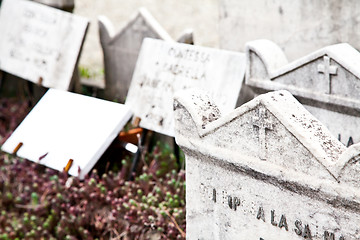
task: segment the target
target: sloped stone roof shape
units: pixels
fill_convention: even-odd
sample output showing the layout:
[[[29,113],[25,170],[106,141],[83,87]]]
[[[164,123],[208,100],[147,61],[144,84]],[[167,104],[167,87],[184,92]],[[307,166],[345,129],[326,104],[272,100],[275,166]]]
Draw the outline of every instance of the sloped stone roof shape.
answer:
[[[316,195],[323,200],[335,205],[348,200],[348,207],[360,210],[360,195],[358,191],[360,184],[358,177],[360,156],[360,143],[347,148],[340,142],[287,91],[283,90],[261,95],[226,115],[222,116],[218,108],[205,94],[201,94],[197,91],[184,91],[178,92],[174,99],[175,131],[176,142],[184,151],[187,156],[195,156],[202,161],[208,161],[232,170],[248,174],[260,179],[268,178],[273,184],[288,188],[293,192]],[[303,169],[315,167],[315,174],[309,174],[304,171],[297,171],[292,164],[298,159],[288,159],[280,157],[280,161],[291,161],[290,165],[285,167],[275,163],[270,159],[262,160],[255,154],[247,154],[252,151],[246,151],[246,147],[251,144],[251,138],[257,137],[238,130],[235,123],[243,120],[241,128],[252,127],[252,115],[259,109],[265,109],[277,121],[273,121],[273,134],[280,136],[275,125],[282,125],[298,142],[284,149],[286,151],[295,151],[302,146],[308,150],[315,161],[310,161],[310,165],[302,165]],[[287,144],[286,139],[279,139],[279,146]],[[242,142],[232,140],[239,137]],[[328,177],[320,177],[321,173]],[[298,158],[304,158],[299,153]]]
[[[340,155],[346,148],[312,115],[287,91],[277,91],[261,95],[236,109],[227,115],[220,117],[220,113],[215,104],[206,96],[198,96],[193,93],[188,94],[187,97],[175,97],[175,104],[180,104],[184,106],[190,114],[194,122],[194,126],[197,130],[200,139],[210,135],[219,128],[225,127],[227,123],[232,121],[236,118],[241,118],[242,115],[254,109],[260,105],[264,107],[274,115],[299,141],[302,144],[313,153],[313,154],[324,166],[329,167],[338,159]]]
[[[114,44],[116,41],[121,40],[121,36],[133,25],[139,20],[137,19],[143,19],[149,29],[153,29],[151,30],[158,35],[158,38],[168,41],[173,41],[172,37],[165,30],[150,13],[146,8],[139,8],[138,12],[132,17],[130,21],[128,21],[126,25],[122,27],[122,29],[117,33],[115,33],[114,26],[106,16],[102,15],[98,17],[99,31],[103,34],[100,34],[100,41],[109,44]]]
[[[246,43],[246,57],[247,61],[246,80],[246,84],[258,89],[262,92],[285,89],[289,91],[297,97],[313,100],[328,105],[341,106],[349,108],[360,108],[360,101],[358,100],[360,95],[360,62],[360,53],[349,44],[343,43],[327,46],[308,55],[289,63],[280,47],[268,40],[261,39]],[[343,85],[344,87],[331,87],[332,83],[328,83],[332,78],[337,79],[337,86]],[[306,67],[310,67],[299,74],[299,70]],[[323,59],[329,62],[322,64]],[[321,66],[327,64],[329,66]],[[331,71],[325,73],[324,71]]]

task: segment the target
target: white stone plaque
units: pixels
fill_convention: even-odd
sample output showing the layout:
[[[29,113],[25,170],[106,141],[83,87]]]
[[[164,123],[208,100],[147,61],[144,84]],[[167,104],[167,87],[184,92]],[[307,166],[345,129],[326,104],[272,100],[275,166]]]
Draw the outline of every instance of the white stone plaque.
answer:
[[[245,57],[243,53],[233,52],[190,45],[151,39],[144,40],[135,69],[126,102],[133,110],[135,116],[141,118],[140,126],[170,136],[174,136],[173,109],[173,95],[175,91],[191,88],[200,88],[208,92],[214,98],[222,112],[228,112],[235,108],[238,97],[243,81],[245,69]]]
[[[246,55],[247,59],[246,84],[252,88],[257,94],[275,90],[285,89],[291,92],[305,107],[309,111],[325,125],[332,133],[347,146],[360,142],[360,70],[360,53],[348,44],[339,44],[328,46],[301,58],[289,63],[288,62],[282,50],[275,44],[268,40],[257,40],[247,43]]]
[[[23,143],[22,147],[18,150],[17,155],[30,160],[60,171],[65,167],[70,159],[74,160],[68,174],[83,178],[92,168],[131,117],[131,110],[125,105],[76,94],[60,90],[50,89],[42,98],[5,143],[1,149],[6,152],[12,153],[19,143]]]
[[[87,29],[88,23],[87,19],[41,4],[25,0],[3,0],[0,12],[0,30],[1,34],[0,43],[0,69],[22,78],[49,88],[55,88],[65,90],[69,90],[71,81]]]
[[[360,182],[359,177],[360,143],[347,148],[340,142],[287,91],[277,91],[262,95],[236,109],[227,115],[220,115],[217,108],[208,97],[191,93],[183,93],[175,97],[175,133],[177,142],[186,155],[186,201],[187,239],[228,239],[283,240],[295,239],[332,240],[360,239]]]

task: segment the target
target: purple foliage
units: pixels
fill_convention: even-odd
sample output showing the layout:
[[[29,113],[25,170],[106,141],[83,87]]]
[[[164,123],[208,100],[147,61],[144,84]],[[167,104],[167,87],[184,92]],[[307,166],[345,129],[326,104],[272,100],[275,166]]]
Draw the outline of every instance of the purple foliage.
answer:
[[[111,171],[99,177],[95,169],[82,181],[74,177],[70,177],[65,173],[55,171],[32,162],[14,157],[0,152],[0,239],[143,239],[185,239],[185,175],[184,171],[177,172],[175,157],[169,152],[156,145],[151,153],[144,154],[142,171],[136,175],[134,181],[126,181],[125,177],[129,174],[130,161],[123,159],[120,171],[115,173]],[[16,111],[9,110],[14,106],[7,100],[0,99],[0,140],[6,136],[22,119],[28,110],[27,106],[20,104],[16,105]]]

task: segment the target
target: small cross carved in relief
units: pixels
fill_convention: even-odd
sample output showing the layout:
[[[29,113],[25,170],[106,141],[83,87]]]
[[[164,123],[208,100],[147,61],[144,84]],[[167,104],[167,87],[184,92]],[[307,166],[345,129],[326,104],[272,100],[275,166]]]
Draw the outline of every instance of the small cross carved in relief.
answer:
[[[266,160],[267,156],[267,152],[266,135],[266,129],[271,130],[273,130],[273,124],[271,120],[267,118],[266,112],[266,108],[259,108],[258,112],[258,116],[254,116],[252,119],[253,123],[253,126],[257,127],[259,130],[259,144],[260,142],[259,155],[260,159],[265,160]]]
[[[337,73],[337,66],[331,65],[330,64],[330,57],[326,56],[323,57],[324,61],[324,64],[319,64],[317,67],[319,73],[323,73],[324,74],[324,78],[325,80],[328,84],[329,88],[327,93],[330,94],[331,94],[332,85],[331,82],[331,75],[336,75]]]

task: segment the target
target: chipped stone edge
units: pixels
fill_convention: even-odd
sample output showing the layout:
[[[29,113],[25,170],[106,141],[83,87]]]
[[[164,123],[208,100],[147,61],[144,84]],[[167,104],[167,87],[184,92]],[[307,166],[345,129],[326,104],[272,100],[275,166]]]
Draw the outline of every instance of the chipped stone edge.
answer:
[[[174,106],[178,106],[177,109],[182,108],[190,114],[197,130],[199,138],[190,138],[177,132],[176,135],[176,142],[188,153],[195,154],[197,150],[201,155],[206,156],[212,159],[216,159],[215,163],[221,165],[225,164],[230,169],[235,166],[239,167],[244,173],[244,169],[251,170],[272,179],[282,179],[277,181],[286,188],[294,185],[295,189],[304,189],[310,186],[311,192],[324,197],[319,197],[324,201],[335,206],[341,203],[346,203],[348,208],[354,208],[360,211],[360,194],[356,188],[348,185],[338,180],[341,172],[346,165],[354,156],[358,156],[360,151],[360,143],[346,149],[342,144],[344,151],[340,153],[338,160],[334,163],[328,160],[327,154],[320,150],[321,146],[313,146],[305,135],[294,134],[297,128],[284,121],[285,116],[278,110],[274,104],[267,103],[266,96],[274,93],[265,94],[258,97],[230,113],[205,125],[204,129],[202,125],[201,114],[198,114],[189,96],[195,93],[191,92],[182,91],[181,94],[177,94],[174,98],[175,102]],[[320,162],[334,179],[333,181],[319,178],[289,169],[264,161],[259,161],[255,158],[250,156],[240,156],[233,151],[217,147],[212,145],[210,146],[203,144],[201,138],[213,132],[228,122],[254,108],[259,104],[263,104],[274,116],[278,116],[278,120],[287,127],[290,133],[294,135]],[[325,126],[322,131],[332,136]],[[302,105],[295,101],[296,104],[307,112]],[[284,90],[276,93],[291,94]],[[317,121],[309,112],[310,119]],[[296,192],[295,190],[290,188],[291,191]],[[333,170],[338,168],[338,172]],[[300,184],[303,180],[305,184]],[[338,183],[334,185],[334,181]]]
[[[300,133],[297,129],[296,125],[287,120],[282,111],[278,109],[278,107],[266,99],[271,97],[271,95],[278,94],[283,94],[293,98],[293,103],[297,105],[298,108],[303,110],[303,113],[307,113],[307,118],[318,122],[320,122],[312,115],[298,102],[292,96],[287,90],[280,90],[282,91],[272,92],[261,95],[231,112],[214,121],[209,123],[203,127],[202,124],[201,113],[199,114],[194,106],[194,102],[191,102],[192,97],[190,96],[194,92],[181,92],[181,95],[176,95],[173,99],[185,107],[192,117],[196,127],[198,134],[200,138],[210,134],[234,119],[246,113],[260,104],[264,105],[289,131],[289,132],[301,142],[305,148],[309,150],[319,162],[321,164],[328,170],[330,175],[336,178],[330,170],[333,164],[333,160],[329,159],[329,157],[322,149],[320,144],[315,145],[311,142],[312,136],[305,133]],[[321,124],[322,128],[322,131],[327,135],[332,137],[334,141],[337,141],[326,127]],[[338,146],[343,146],[340,142]]]
[[[194,104],[191,102],[193,91],[180,91],[175,96],[174,101],[175,111],[182,108],[190,114],[197,130],[199,138],[190,138],[176,131],[176,141],[186,153],[193,157],[198,157],[198,153],[211,159],[209,161],[218,165],[225,167],[230,170],[239,172],[257,177],[259,180],[270,179],[269,183],[299,194],[299,191],[310,198],[315,194],[318,199],[336,207],[345,203],[344,208],[360,211],[360,194],[357,188],[349,186],[345,183],[339,182],[334,176],[334,181],[325,179],[320,179],[315,176],[309,175],[279,166],[265,161],[261,161],[251,156],[240,155],[233,151],[211,145],[204,145],[201,138],[209,134],[238,116],[243,114],[252,109],[259,104],[263,104],[269,106],[261,96],[246,104],[223,117],[219,116],[219,119],[213,121],[202,127],[202,123],[201,114],[197,114]],[[353,156],[356,151],[360,150],[360,145],[353,147],[348,151],[344,151],[340,158],[344,158],[344,162],[348,162],[349,156]],[[296,138],[306,138],[303,135],[295,136],[292,131],[296,129],[295,127],[287,128]],[[278,114],[275,105],[267,109],[273,114]],[[318,152],[315,146],[311,146],[312,151]],[[286,91],[280,91],[276,93],[291,94]],[[311,143],[305,140],[304,146],[310,150],[306,145]],[[278,120],[284,124],[280,117]],[[264,95],[269,95],[275,93],[269,93]],[[298,103],[299,107],[304,107]],[[334,184],[335,180],[339,184]],[[339,165],[341,161],[335,164]],[[318,154],[323,155],[320,151]],[[324,131],[328,131],[325,127]]]

